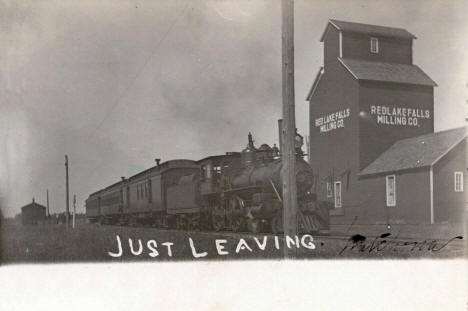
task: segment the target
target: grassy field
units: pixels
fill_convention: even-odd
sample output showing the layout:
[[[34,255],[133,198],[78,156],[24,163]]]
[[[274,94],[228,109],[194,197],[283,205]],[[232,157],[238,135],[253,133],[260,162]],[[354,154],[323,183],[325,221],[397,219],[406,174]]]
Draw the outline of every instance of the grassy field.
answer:
[[[278,236],[276,244],[274,235],[257,235],[225,233],[184,232],[158,229],[91,225],[83,223],[77,225],[76,229],[66,230],[65,225],[47,225],[25,226],[15,223],[6,223],[0,229],[0,259],[2,264],[18,263],[91,262],[165,261],[190,260],[263,259],[281,259],[283,252],[283,237]],[[338,259],[355,258],[383,259],[390,258],[457,258],[465,256],[466,245],[465,240],[454,240],[444,247],[445,239],[435,242],[418,239],[402,241],[394,241],[391,237],[367,238],[355,236],[353,241],[328,237],[315,237],[312,242],[310,237],[299,237],[298,240],[297,257],[301,259],[315,259],[334,258]],[[140,240],[142,245],[141,254],[131,254],[129,238],[134,246],[134,251],[138,253]],[[121,243],[122,255],[113,257],[109,253],[118,254],[118,236]],[[197,253],[195,259],[190,241]],[[221,249],[219,252],[216,245],[217,240]],[[167,243],[172,243],[169,251]],[[311,242],[316,247],[312,250]]]

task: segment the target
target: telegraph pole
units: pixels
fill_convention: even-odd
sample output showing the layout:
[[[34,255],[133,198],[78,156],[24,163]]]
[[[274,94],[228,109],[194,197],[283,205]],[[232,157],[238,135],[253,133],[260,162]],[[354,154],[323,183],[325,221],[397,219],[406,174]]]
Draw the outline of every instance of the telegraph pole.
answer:
[[[47,206],[47,211],[46,215],[48,219],[50,215],[49,206],[49,193],[47,188],[46,190]]]
[[[76,196],[74,193],[73,200],[73,222],[72,224],[74,230],[75,228],[76,220],[75,222],[76,214]]]
[[[66,177],[66,216],[66,227],[68,230],[69,226],[69,185],[68,166],[68,157],[69,156],[65,155],[65,159]]]
[[[295,136],[296,132],[295,121],[295,103],[294,80],[294,0],[282,0],[282,75],[283,123],[282,128],[283,133],[282,160],[283,165],[282,169],[283,183],[283,225],[285,238],[284,249],[284,257],[290,259],[295,258],[297,253],[297,249],[294,245],[289,249],[286,244],[287,235],[293,239],[297,232],[297,195],[295,169],[295,160],[296,156],[295,147]]]

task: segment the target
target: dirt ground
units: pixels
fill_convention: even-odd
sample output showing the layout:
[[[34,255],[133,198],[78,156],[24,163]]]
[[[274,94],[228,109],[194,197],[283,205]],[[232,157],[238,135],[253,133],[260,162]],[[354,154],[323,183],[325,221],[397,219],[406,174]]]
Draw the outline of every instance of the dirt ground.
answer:
[[[83,223],[78,224],[76,229],[66,229],[64,225],[47,225],[25,226],[14,222],[1,224],[0,233],[0,260],[2,264],[20,263],[105,262],[202,260],[269,259],[277,260],[283,258],[283,236],[265,235],[201,232],[186,232],[140,227],[136,228],[132,227],[102,226]],[[322,259],[334,258],[338,259],[357,258],[381,259],[394,258],[402,259],[411,258],[460,258],[466,255],[466,238],[460,239],[455,238],[451,241],[443,240],[436,241],[419,239],[407,240],[392,240],[392,236],[368,237],[361,235],[340,238],[330,237],[300,236],[289,240],[291,249],[297,246],[297,259]],[[119,251],[119,240],[121,245],[121,255]],[[134,253],[130,249],[131,241]]]

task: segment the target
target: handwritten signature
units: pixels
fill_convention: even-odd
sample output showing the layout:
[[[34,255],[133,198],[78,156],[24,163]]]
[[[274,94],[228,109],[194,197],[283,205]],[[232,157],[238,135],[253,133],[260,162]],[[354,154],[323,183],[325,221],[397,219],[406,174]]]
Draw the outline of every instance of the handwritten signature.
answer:
[[[422,251],[439,252],[455,240],[462,240],[463,236],[456,236],[446,241],[436,240],[437,239],[417,241],[404,241],[393,239],[395,240],[387,239],[392,235],[389,233],[385,233],[373,239],[369,239],[363,235],[357,234],[350,237],[346,245],[342,248],[338,254],[340,255],[347,251],[351,251],[366,252],[370,253],[375,252],[381,252],[385,250],[397,251],[402,248],[409,251]]]

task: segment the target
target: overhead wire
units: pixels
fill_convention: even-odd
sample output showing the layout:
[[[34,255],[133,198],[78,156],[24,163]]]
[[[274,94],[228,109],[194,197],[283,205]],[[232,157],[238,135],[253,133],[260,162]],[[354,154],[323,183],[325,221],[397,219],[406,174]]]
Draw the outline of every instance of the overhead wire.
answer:
[[[152,50],[149,56],[142,65],[137,71],[136,75],[130,80],[126,87],[118,97],[116,101],[106,113],[104,117],[95,128],[91,132],[88,137],[88,139],[92,137],[101,127],[107,120],[111,114],[120,104],[125,95],[129,89],[133,86],[137,79],[142,73],[146,67],[149,62],[157,51],[158,49],[168,36],[169,34],[180,19],[185,15],[190,3],[187,3],[183,10],[181,14],[180,14],[175,18],[161,38],[156,44]]]
[[[87,141],[97,132],[108,119],[113,111],[121,104],[122,100],[128,91],[133,86],[137,79],[143,72],[146,67],[150,61],[167,38],[177,23],[187,14],[188,8],[191,3],[193,7],[193,1],[187,3],[178,16],[176,16],[163,35],[153,48],[150,54],[146,59],[133,77],[122,92],[118,97],[116,101],[107,111],[104,117],[95,128],[91,131],[87,137]],[[91,172],[96,173],[98,165],[97,164]]]

